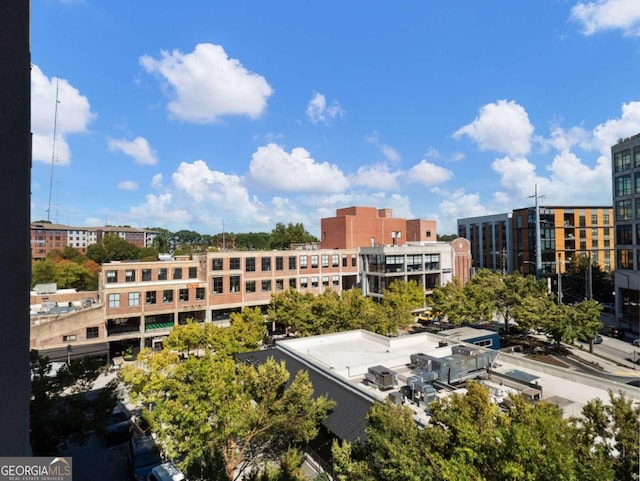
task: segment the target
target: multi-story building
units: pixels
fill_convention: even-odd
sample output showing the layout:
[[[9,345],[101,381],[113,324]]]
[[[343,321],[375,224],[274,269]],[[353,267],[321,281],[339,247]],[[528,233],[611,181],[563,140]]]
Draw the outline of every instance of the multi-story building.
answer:
[[[615,211],[615,250],[616,268],[614,280],[615,284],[616,312],[617,317],[635,333],[640,332],[640,249],[638,245],[640,241],[640,133],[628,138],[621,139],[611,148],[612,161],[613,204]]]
[[[387,246],[365,247],[359,249],[361,282],[364,295],[382,299],[384,290],[395,280],[414,281],[423,288],[426,296],[432,294],[434,288],[445,285],[455,277],[464,283],[471,277],[471,263],[470,244],[467,239],[459,238],[451,242],[437,242],[411,243],[401,246]]]
[[[112,233],[127,241],[139,247],[150,247],[158,233],[147,229],[140,229],[129,227],[76,227],[45,222],[36,222],[31,224],[31,244],[32,260],[45,259],[48,253],[54,250],[62,250],[66,247],[72,247],[86,255],[88,246],[102,242],[105,234]]]
[[[410,242],[436,241],[436,221],[416,219],[410,220],[392,217],[392,209],[377,209],[373,207],[354,206],[346,208],[337,209],[335,217],[321,219],[321,247],[328,249],[353,249],[361,247],[371,247],[383,245],[403,245]]]
[[[511,213],[504,213],[477,217],[458,219],[457,223],[459,236],[469,240],[471,247],[471,254],[474,268],[486,268],[496,271],[513,272],[513,259]]]

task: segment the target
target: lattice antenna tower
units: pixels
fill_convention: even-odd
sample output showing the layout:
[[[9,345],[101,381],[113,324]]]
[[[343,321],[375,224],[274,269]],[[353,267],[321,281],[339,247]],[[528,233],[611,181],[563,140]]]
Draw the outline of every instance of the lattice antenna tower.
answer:
[[[53,188],[54,166],[57,161],[56,144],[58,125],[58,115],[59,95],[59,88],[58,79],[56,79],[56,95],[55,99],[54,122],[53,134],[52,147],[52,154],[51,165],[50,178],[49,195],[47,213],[47,221],[50,221],[52,192]]]

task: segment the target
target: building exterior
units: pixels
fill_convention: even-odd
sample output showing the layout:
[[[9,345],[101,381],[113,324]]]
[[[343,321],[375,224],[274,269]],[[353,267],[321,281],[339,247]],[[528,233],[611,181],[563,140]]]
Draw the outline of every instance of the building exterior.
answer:
[[[409,220],[392,217],[392,209],[377,209],[372,207],[355,206],[336,210],[336,217],[321,218],[321,247],[325,249],[354,249],[360,247],[372,247],[380,245],[403,245],[410,242],[436,241],[436,221],[419,219]]]
[[[46,222],[36,222],[31,224],[31,255],[34,260],[46,258],[47,254],[54,250],[62,250],[66,247],[72,247],[86,255],[88,246],[102,242],[105,234],[112,233],[138,247],[149,247],[153,245],[153,240],[159,233],[151,230],[128,227],[115,227],[111,226],[101,227],[76,227]]]
[[[457,224],[459,236],[469,240],[471,245],[471,254],[474,268],[486,268],[496,271],[512,272],[514,268],[511,213],[499,214],[477,217],[458,219]]]
[[[414,281],[423,288],[426,296],[432,294],[434,287],[442,286],[451,281],[455,277],[464,283],[471,277],[471,262],[470,243],[467,239],[459,238],[451,242],[433,242],[411,243],[399,246],[395,245],[368,247],[358,249],[360,260],[360,273],[363,295],[382,299],[384,290],[395,280]]]
[[[615,281],[616,315],[632,332],[638,334],[640,330],[640,249],[638,245],[640,241],[640,133],[628,138],[621,139],[611,148],[612,163],[613,204],[615,212],[615,256],[616,262]]]

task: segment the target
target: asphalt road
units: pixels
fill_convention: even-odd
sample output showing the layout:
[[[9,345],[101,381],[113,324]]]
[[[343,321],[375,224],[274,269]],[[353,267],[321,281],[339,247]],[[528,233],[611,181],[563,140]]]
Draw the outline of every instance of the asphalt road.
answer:
[[[72,457],[73,475],[73,481],[129,481],[132,479],[128,461],[128,448],[126,443],[107,448],[102,440],[93,434],[86,446],[71,445],[59,454]]]

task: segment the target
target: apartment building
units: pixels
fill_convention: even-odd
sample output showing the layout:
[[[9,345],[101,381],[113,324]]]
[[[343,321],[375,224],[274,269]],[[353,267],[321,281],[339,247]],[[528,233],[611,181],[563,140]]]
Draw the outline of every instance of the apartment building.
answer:
[[[614,279],[615,284],[616,312],[617,317],[632,331],[636,333],[640,333],[640,249],[638,245],[640,238],[640,133],[628,138],[621,139],[611,148],[612,165],[613,204],[615,211],[615,249],[616,269]]]
[[[436,221],[430,220],[394,218],[392,214],[392,209],[377,209],[373,207],[354,206],[346,208],[337,209],[335,217],[321,219],[321,247],[327,249],[353,249],[361,247],[372,247],[382,245],[403,245],[409,242],[437,241]]]
[[[513,256],[512,227],[511,221],[512,213],[503,213],[492,215],[459,219],[457,221],[458,235],[470,241],[470,248],[474,268],[486,268],[496,271],[512,272],[514,268]]]
[[[33,260],[46,258],[47,254],[54,250],[62,250],[66,247],[72,247],[86,255],[88,246],[102,242],[105,234],[112,233],[138,247],[149,247],[153,245],[153,240],[159,233],[152,230],[118,226],[92,227],[76,227],[46,222],[36,222],[31,224],[31,251]]]

